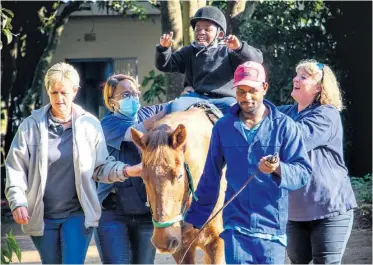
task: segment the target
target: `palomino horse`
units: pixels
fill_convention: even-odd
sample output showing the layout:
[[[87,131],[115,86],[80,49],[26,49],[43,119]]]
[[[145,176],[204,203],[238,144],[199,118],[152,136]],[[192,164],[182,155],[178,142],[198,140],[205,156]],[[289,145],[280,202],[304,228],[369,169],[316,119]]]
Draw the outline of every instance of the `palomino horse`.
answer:
[[[133,141],[142,149],[142,174],[153,216],[154,228],[152,242],[159,251],[172,254],[176,262],[180,263],[181,258],[198,231],[193,228],[182,235],[181,223],[185,213],[191,202],[193,185],[197,185],[203,170],[206,159],[212,131],[212,124],[203,110],[194,108],[187,111],[170,114],[157,123],[157,127],[147,134],[143,134],[132,128],[131,132]],[[201,248],[204,253],[205,263],[218,264],[225,263],[224,252],[224,242],[218,235],[223,231],[222,216],[220,212],[217,217],[205,227],[184,258],[183,263],[190,264],[195,263],[196,247]],[[226,186],[225,176],[223,176],[220,187],[220,195],[212,215],[223,205]],[[188,164],[191,172],[189,176],[192,180],[188,179]]]

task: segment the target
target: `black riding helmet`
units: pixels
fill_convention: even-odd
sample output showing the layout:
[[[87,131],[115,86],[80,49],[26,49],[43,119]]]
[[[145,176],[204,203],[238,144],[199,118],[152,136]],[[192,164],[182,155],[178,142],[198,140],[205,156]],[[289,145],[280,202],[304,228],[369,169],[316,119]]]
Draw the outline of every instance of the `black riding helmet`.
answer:
[[[193,18],[191,18],[190,23],[193,29],[194,30],[196,23],[201,20],[206,20],[210,21],[214,23],[226,34],[226,30],[227,26],[226,19],[224,15],[218,8],[211,6],[206,6],[197,10]]]

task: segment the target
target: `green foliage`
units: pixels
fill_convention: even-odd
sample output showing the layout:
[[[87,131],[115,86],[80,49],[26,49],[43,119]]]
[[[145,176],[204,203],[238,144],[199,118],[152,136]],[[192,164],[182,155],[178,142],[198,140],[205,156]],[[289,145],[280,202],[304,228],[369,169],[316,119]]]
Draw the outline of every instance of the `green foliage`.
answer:
[[[336,44],[333,40],[332,36],[326,31],[325,24],[327,20],[331,18],[332,14],[322,1],[261,1],[257,6],[251,19],[241,21],[239,37],[254,46],[259,48],[263,52],[264,58],[264,62],[268,75],[268,79],[270,87],[268,95],[268,99],[272,100],[275,104],[283,104],[292,102],[290,95],[292,87],[292,79],[295,73],[295,65],[302,59],[315,59],[330,65],[335,52]]]
[[[13,35],[12,30],[13,28],[11,24],[12,20],[14,17],[14,15],[12,11],[8,9],[4,8],[2,8],[0,9],[1,21],[1,33],[5,36],[7,40],[7,44],[9,44],[11,43],[13,39]],[[2,43],[0,40],[0,50],[2,47]]]
[[[50,10],[49,12],[45,6],[41,7],[38,11],[38,15],[42,25],[38,28],[41,33],[44,34],[48,33],[50,29],[52,29],[56,21],[57,12],[59,7],[60,7],[61,2],[59,1],[58,1],[53,4],[51,12]]]
[[[225,12],[227,8],[227,0],[218,1],[214,0],[216,1],[207,1],[207,5],[209,5],[214,6],[218,8],[223,12]]]
[[[14,14],[11,10],[4,8],[0,8],[1,20],[1,31],[5,36],[7,40],[7,44],[9,44],[13,41],[13,36],[18,36],[20,33],[15,34],[12,32],[13,28],[11,24],[13,17],[14,19]],[[50,14],[43,5],[38,12],[39,19],[42,23],[42,27],[39,27],[40,32],[44,34],[47,30],[53,26],[59,5],[60,2],[55,2],[53,5],[53,10]],[[23,58],[26,54],[27,40],[27,34],[22,34],[19,39],[20,43],[20,54]],[[2,47],[2,43],[0,40],[0,50]]]
[[[371,204],[372,202],[372,174],[368,174],[362,177],[351,177],[351,184],[353,188],[358,204],[365,204],[363,203]]]
[[[143,20],[147,19],[144,9],[142,6],[138,5],[137,1],[125,0],[123,1],[98,1],[97,3],[99,8],[109,10],[109,9],[124,15],[134,17]]]
[[[166,83],[166,79],[164,75],[160,74],[156,75],[153,69],[149,72],[149,76],[145,77],[141,85],[142,87],[146,87],[149,83],[150,82],[152,82],[150,88],[144,93],[143,98],[147,103],[152,103],[156,98],[160,102],[162,102],[161,97],[162,95],[166,96],[166,87],[165,89]]]
[[[21,256],[22,256],[20,247],[18,243],[12,233],[12,229],[9,234],[10,235],[6,234],[5,245],[4,243],[1,247],[1,263],[4,264],[9,264],[10,262],[14,262],[12,260],[12,258],[13,253],[15,253],[19,262],[21,262]]]

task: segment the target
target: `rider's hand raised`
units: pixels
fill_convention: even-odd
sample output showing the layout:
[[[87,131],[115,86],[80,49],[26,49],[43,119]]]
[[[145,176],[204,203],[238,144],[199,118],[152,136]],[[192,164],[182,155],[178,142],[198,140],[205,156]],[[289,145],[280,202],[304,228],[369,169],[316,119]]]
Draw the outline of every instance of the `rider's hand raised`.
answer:
[[[163,47],[167,48],[171,47],[173,40],[172,41],[173,36],[173,32],[172,31],[168,34],[163,34],[160,39],[160,45]]]
[[[234,35],[229,35],[225,40],[225,42],[226,46],[230,49],[235,50],[239,49],[241,47],[241,43],[238,38]]]

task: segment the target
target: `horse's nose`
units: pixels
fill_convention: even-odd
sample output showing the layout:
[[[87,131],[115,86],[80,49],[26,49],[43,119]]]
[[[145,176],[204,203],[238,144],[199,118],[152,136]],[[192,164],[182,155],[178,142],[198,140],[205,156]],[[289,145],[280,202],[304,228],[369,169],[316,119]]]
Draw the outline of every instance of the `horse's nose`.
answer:
[[[181,244],[181,231],[180,227],[168,227],[166,228],[155,228],[153,234],[151,241],[156,248],[162,253],[173,253],[178,249]]]
[[[180,243],[178,239],[175,237],[170,237],[167,241],[167,245],[168,249],[174,249],[178,248]]]

